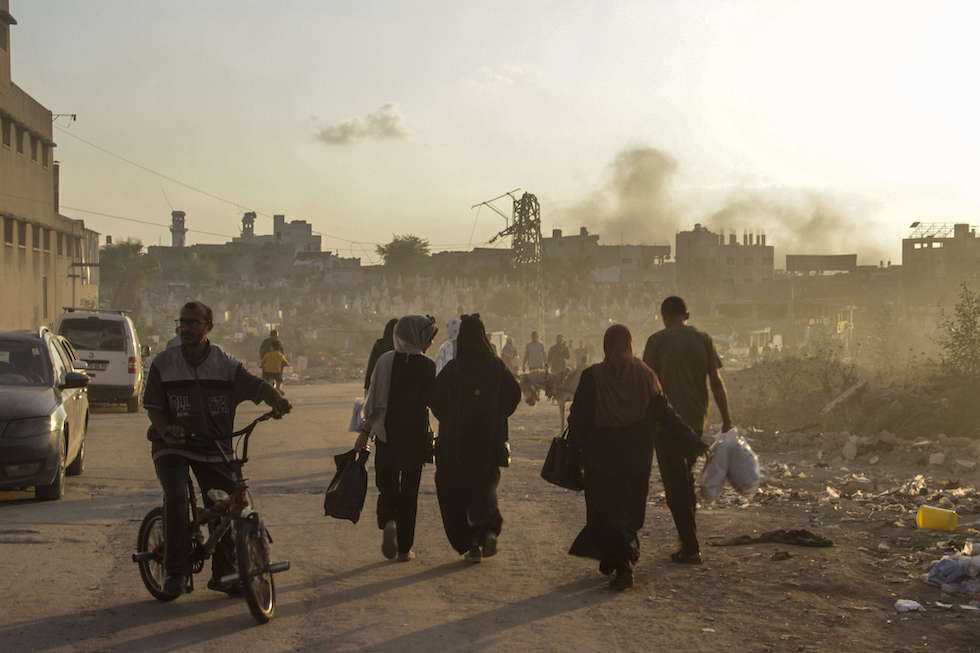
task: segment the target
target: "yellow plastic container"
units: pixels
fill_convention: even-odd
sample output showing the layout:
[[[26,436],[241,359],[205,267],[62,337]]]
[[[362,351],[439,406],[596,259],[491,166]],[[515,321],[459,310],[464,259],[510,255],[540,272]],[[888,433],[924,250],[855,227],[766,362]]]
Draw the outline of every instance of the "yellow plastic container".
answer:
[[[946,509],[923,505],[919,509],[916,515],[916,524],[919,529],[926,529],[948,531],[952,531],[956,529],[958,522],[958,517],[955,511]]]

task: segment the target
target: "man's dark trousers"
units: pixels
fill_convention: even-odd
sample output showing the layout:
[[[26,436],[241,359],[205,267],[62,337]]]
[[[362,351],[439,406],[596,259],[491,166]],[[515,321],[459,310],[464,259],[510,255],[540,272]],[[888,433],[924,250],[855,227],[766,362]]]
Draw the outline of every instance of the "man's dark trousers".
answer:
[[[205,507],[209,507],[212,503],[207,494],[210,489],[220,489],[232,494],[235,486],[231,471],[222,463],[211,463],[192,460],[176,454],[162,455],[154,461],[156,472],[164,491],[165,567],[169,575],[182,575],[187,576],[191,574],[191,539],[188,527],[190,520],[187,491],[188,487],[189,470],[192,469],[204,496]],[[215,549],[212,559],[212,577],[217,578],[234,572],[234,543],[229,530]]]

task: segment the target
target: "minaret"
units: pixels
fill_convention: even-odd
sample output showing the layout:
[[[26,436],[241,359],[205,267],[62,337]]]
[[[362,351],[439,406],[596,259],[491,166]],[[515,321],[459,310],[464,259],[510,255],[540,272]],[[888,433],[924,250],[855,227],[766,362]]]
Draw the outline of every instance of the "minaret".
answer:
[[[172,211],[172,224],[170,228],[172,235],[172,247],[185,247],[185,237],[187,230],[185,227],[185,211]]]

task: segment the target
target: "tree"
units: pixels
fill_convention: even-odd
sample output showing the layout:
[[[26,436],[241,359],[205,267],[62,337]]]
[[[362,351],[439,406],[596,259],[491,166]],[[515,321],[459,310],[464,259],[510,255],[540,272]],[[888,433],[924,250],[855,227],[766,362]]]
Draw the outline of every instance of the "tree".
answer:
[[[973,379],[980,377],[980,293],[972,291],[964,282],[960,288],[959,298],[950,317],[942,313],[941,335],[939,339],[942,367],[948,374],[967,377]]]
[[[160,267],[154,259],[144,253],[142,244],[138,241],[127,240],[105,246],[100,253],[100,283],[103,287],[100,291],[108,290],[111,292],[99,292],[104,297],[111,296],[111,307],[137,309],[142,292],[150,286],[154,276],[159,275]]]
[[[430,242],[415,235],[406,234],[402,235],[393,235],[393,240],[385,245],[378,245],[375,250],[382,258],[386,267],[395,272],[402,273],[413,273],[418,271],[429,257],[430,249]]]

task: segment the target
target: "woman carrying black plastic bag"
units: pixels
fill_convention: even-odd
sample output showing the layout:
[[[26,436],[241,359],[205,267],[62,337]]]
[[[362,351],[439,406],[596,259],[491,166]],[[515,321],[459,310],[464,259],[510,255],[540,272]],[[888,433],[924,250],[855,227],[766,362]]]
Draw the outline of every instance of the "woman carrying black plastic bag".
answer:
[[[431,444],[427,405],[435,378],[435,364],[424,354],[438,330],[430,316],[410,315],[400,318],[394,328],[394,350],[380,355],[373,372],[364,407],[365,423],[355,444],[357,450],[365,448],[371,436],[375,439],[375,476],[379,494],[377,510],[379,528],[383,530],[382,552],[385,557],[403,562],[412,560],[418,495],[422,466],[428,457]]]
[[[618,324],[608,328],[604,337],[604,360],[583,372],[571,406],[568,420],[570,441],[581,449],[585,471],[585,489],[587,523],[571,546],[570,554],[598,559],[600,572],[611,575],[610,588],[623,590],[633,586],[633,569],[639,557],[639,542],[637,533],[644,524],[655,429],[660,428],[680,440],[689,441],[696,436],[680,419],[667,402],[655,373],[633,354],[631,333],[626,326]]]
[[[436,449],[436,488],[445,531],[453,548],[471,562],[477,562],[496,553],[503,520],[498,507],[496,492],[500,477],[499,465],[507,463],[507,420],[521,400],[519,384],[500,358],[494,354],[478,314],[462,316],[457,342],[457,354],[437,376],[431,403],[434,415],[439,419],[439,436]]]

